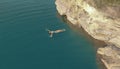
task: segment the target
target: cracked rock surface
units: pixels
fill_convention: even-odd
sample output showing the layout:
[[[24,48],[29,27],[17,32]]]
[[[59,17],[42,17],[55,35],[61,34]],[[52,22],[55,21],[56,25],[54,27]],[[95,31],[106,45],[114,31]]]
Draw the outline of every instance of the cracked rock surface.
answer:
[[[107,69],[120,69],[120,0],[56,0],[55,4],[57,9],[61,16],[62,15],[66,15],[68,20],[73,24],[76,25],[78,25],[78,27],[82,27],[86,32],[94,38],[105,42],[108,44],[106,47],[99,48],[97,52],[98,54],[102,56],[101,59],[101,60],[105,65]]]

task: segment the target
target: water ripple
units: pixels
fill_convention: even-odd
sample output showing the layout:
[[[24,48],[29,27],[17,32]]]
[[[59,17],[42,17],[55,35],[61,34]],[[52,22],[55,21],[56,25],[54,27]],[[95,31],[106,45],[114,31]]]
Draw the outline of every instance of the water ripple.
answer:
[[[55,6],[50,7],[50,6],[43,4],[45,5],[42,4],[38,5],[40,4],[36,4],[26,5],[29,3],[25,4],[27,3],[22,4],[24,3],[16,3],[13,5],[8,6],[10,7],[6,6],[8,7],[4,7],[4,9],[0,8],[1,9],[3,10],[1,11],[0,12],[0,23],[6,22],[6,21],[10,23],[11,22],[17,21],[20,20],[30,19],[36,17],[43,17],[52,16],[53,14],[54,13],[50,14],[52,13],[48,13],[54,11],[53,7]],[[5,3],[5,4],[8,2],[3,2],[3,3],[0,4],[3,5]],[[48,14],[43,14],[46,13]]]

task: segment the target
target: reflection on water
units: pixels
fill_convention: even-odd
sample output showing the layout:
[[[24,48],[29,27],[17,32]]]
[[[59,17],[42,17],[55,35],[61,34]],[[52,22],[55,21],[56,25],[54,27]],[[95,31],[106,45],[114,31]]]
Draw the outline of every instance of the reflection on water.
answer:
[[[96,62],[95,52],[93,46],[91,42],[84,38],[84,37],[73,30],[64,22],[59,19],[56,14],[56,8],[55,10],[54,0],[22,0],[18,1],[14,0],[1,0],[0,5],[0,31],[0,56],[1,54],[0,61],[0,69],[98,69]],[[60,28],[64,28],[67,30],[63,33],[55,34],[53,38],[49,38],[49,35],[47,31],[44,30],[47,29],[53,29],[51,30],[62,29]]]
[[[92,47],[94,47],[94,52],[97,52],[98,48],[103,47],[101,46],[106,46],[106,43],[102,41],[95,39],[86,32],[82,27],[78,27],[78,25],[73,25],[69,20],[68,21],[66,16],[62,16],[58,13],[57,12],[57,17],[62,21],[66,23],[67,23],[67,24],[74,33],[78,34],[83,37],[85,38],[83,39],[90,40],[88,41],[92,43]],[[106,68],[100,58],[101,58],[101,56],[97,54],[96,55],[96,59],[97,57],[96,61],[98,66],[98,69],[106,69]]]

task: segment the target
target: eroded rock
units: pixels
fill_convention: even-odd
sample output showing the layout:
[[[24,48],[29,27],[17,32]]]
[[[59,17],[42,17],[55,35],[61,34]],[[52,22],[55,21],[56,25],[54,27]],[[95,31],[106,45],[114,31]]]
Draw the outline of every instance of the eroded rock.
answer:
[[[101,59],[104,64],[105,64],[108,69],[120,69],[120,48],[120,16],[120,0],[56,0],[55,4],[57,9],[61,16],[62,15],[66,15],[68,20],[73,24],[83,28],[86,32],[94,38],[100,40],[101,40],[107,43],[111,44],[113,45],[108,45],[107,47],[101,48],[98,49],[98,54],[99,54],[104,57],[101,58]]]

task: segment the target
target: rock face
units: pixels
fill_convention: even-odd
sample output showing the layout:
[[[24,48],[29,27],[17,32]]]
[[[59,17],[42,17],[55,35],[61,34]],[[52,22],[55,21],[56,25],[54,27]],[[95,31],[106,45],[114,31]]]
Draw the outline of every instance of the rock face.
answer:
[[[107,43],[107,46],[103,48],[99,48],[97,52],[98,54],[102,56],[101,59],[101,60],[105,65],[107,69],[120,69],[120,13],[120,0],[56,0],[55,4],[57,9],[61,16],[62,15],[66,15],[68,20],[73,24],[79,26],[77,27],[82,27],[86,32],[94,38],[100,40],[101,40]]]

